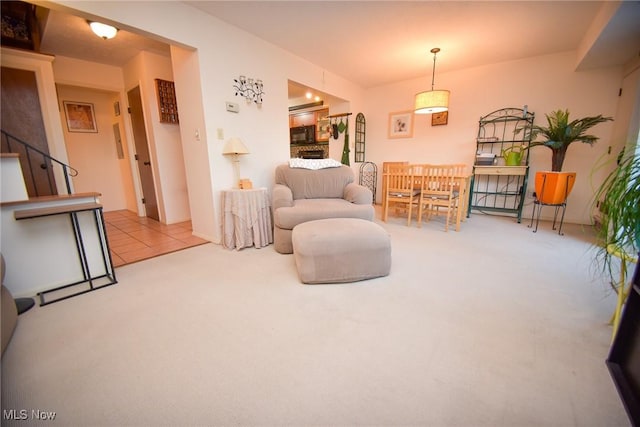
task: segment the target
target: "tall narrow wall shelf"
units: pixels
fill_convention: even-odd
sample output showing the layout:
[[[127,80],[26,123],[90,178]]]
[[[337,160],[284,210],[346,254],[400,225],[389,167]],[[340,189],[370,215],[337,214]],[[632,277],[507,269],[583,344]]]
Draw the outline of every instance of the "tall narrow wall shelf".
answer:
[[[525,105],[525,109],[507,108],[497,110],[480,118],[476,143],[476,163],[473,168],[469,198],[468,217],[472,210],[483,212],[494,212],[516,217],[520,224],[526,194],[528,175],[529,145],[531,141],[531,130],[534,119],[534,113],[528,112]],[[519,161],[506,164],[502,154],[506,151],[521,153]]]
[[[160,118],[160,122],[163,123],[178,124],[179,120],[174,82],[155,78],[158,101],[158,105]]]

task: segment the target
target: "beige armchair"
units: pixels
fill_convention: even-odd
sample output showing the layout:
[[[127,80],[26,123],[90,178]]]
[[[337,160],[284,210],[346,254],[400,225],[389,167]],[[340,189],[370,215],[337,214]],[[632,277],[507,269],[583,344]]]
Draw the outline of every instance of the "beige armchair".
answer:
[[[9,290],[4,286],[5,266],[5,261],[0,253],[0,276],[2,280],[1,293],[0,297],[1,305],[1,352],[3,354],[12,336],[17,323],[17,318],[18,314],[16,304]]]
[[[329,218],[357,218],[373,221],[374,215],[374,210],[371,190],[354,182],[354,175],[352,169],[344,165],[319,169],[293,168],[286,164],[277,166],[275,173],[275,183],[272,194],[272,200],[274,224],[274,246],[277,252],[285,254],[293,252],[291,237],[293,228],[299,224],[310,221]]]

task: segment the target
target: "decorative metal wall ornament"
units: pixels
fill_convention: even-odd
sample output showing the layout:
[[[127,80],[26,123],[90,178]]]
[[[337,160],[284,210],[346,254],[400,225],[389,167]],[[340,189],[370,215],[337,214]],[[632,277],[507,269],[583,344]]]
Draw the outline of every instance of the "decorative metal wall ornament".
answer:
[[[366,123],[364,115],[361,112],[356,115],[355,141],[355,162],[365,162],[365,129]]]
[[[242,74],[238,79],[234,79],[235,84],[233,86],[236,91],[235,95],[238,96],[239,95],[245,98],[248,104],[252,101],[258,105],[262,105],[263,100],[262,97],[264,95],[263,86],[263,81],[260,79],[255,80],[255,82],[253,78],[248,78]]]

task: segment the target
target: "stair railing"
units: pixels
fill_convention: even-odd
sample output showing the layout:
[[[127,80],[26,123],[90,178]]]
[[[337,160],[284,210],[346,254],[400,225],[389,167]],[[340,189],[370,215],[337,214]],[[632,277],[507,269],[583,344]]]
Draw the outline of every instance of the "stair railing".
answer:
[[[20,153],[15,150],[16,143],[24,148],[26,157],[27,171],[25,171],[31,178],[36,197],[40,195],[36,183],[35,175],[33,169],[32,156],[37,160],[41,156],[40,168],[44,169],[48,169],[51,163],[60,165],[62,169],[66,186],[67,194],[72,194],[70,178],[78,175],[78,170],[50,156],[50,155],[10,134],[3,130],[0,130],[2,137],[3,149],[5,146],[8,153]],[[52,194],[57,194],[57,186],[52,178],[53,174],[47,172],[47,177],[49,188]],[[25,161],[20,163],[25,166]]]

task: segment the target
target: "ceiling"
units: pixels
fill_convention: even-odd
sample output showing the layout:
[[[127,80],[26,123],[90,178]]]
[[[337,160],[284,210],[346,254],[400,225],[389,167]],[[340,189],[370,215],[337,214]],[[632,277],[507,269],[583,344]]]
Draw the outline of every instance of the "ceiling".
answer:
[[[50,10],[45,19],[40,49],[42,53],[64,56],[109,65],[121,67],[143,50],[165,56],[170,56],[170,50],[169,45],[160,41],[128,31],[120,30],[114,39],[104,40],[96,36],[91,30],[85,18],[54,10]],[[38,12],[39,16],[44,14]]]
[[[433,64],[432,47],[439,47],[441,51],[437,57],[437,72],[444,72],[529,57],[577,49],[588,35],[593,22],[598,21],[600,8],[611,6],[611,2],[585,1],[309,1],[185,1],[189,5],[238,27],[363,87],[368,88],[423,76],[430,80]],[[85,19],[57,11],[51,11],[44,30],[41,51],[120,67],[142,50],[169,56],[169,46],[160,40],[122,30],[112,40],[103,40],[92,34]],[[640,54],[640,1],[628,1],[622,3],[579,65],[581,69],[622,65]],[[293,88],[303,92],[304,87]]]
[[[432,74],[433,61],[431,48],[439,47],[437,70],[442,72],[577,49],[604,3],[596,1],[323,1],[187,1],[190,5],[258,36],[351,81],[367,88]],[[591,58],[592,66],[622,65],[640,52],[640,2],[625,2],[599,41],[602,46],[599,58]]]

